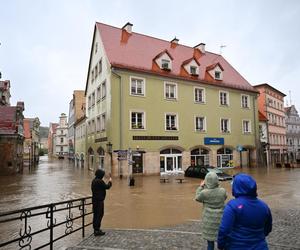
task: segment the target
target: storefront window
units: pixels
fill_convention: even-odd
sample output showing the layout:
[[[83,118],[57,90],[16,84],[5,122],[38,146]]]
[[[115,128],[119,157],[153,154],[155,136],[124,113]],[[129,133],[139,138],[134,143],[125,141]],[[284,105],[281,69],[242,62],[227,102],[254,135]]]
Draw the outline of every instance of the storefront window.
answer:
[[[217,150],[217,167],[221,167],[219,168],[226,167],[230,167],[230,162],[232,161],[233,157],[233,153],[232,149],[228,148],[221,148]]]
[[[202,148],[198,148],[191,151],[191,165],[194,166],[202,166],[209,165],[209,151],[206,149]]]
[[[162,150],[160,153],[160,171],[163,172],[175,172],[181,170],[182,170],[182,155],[181,151],[177,149],[170,148],[168,149]]]

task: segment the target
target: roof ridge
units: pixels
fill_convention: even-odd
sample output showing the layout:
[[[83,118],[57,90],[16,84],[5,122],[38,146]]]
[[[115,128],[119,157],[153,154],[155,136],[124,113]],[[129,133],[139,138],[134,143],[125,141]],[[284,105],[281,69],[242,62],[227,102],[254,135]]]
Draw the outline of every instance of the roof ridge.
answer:
[[[132,34],[134,34],[147,37],[158,40],[169,43],[171,42],[165,39],[160,38],[149,35],[136,32],[132,32]],[[111,25],[95,21],[97,22],[95,23],[99,23],[98,24],[107,26],[120,30],[121,30],[123,29],[112,25]],[[184,44],[182,44],[178,43],[177,46],[181,46],[186,47],[190,49],[194,49],[195,48]],[[204,52],[207,53],[213,54],[219,56],[221,56],[221,54],[218,54],[214,52],[206,51]]]

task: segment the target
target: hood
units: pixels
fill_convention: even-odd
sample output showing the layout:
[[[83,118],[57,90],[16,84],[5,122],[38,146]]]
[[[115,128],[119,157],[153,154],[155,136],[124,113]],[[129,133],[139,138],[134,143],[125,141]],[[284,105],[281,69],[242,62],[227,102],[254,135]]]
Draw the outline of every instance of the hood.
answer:
[[[242,173],[237,175],[236,175],[233,180],[232,191],[233,196],[237,198],[237,197],[242,196],[246,196],[257,197],[257,186],[256,182],[254,178],[247,174]]]
[[[97,169],[99,170],[96,170],[95,174],[96,178],[102,179],[104,177],[105,173],[105,171],[101,169]]]
[[[206,174],[205,179],[205,185],[210,189],[218,187],[219,185],[218,177],[216,173],[214,172],[210,172]]]

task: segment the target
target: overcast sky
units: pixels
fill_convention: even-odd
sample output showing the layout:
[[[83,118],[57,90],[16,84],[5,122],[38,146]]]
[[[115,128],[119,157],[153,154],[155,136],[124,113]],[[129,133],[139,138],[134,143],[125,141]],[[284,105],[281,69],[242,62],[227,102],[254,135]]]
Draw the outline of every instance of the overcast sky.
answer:
[[[300,110],[300,0],[253,0],[249,1],[233,0],[196,1],[128,0],[111,1],[89,0],[0,0],[0,70],[2,74],[2,80],[10,79],[11,83],[12,106],[19,100],[25,101],[25,117],[39,117],[43,126],[48,126],[50,122],[57,122],[61,112],[68,114],[68,107],[74,89],[85,89],[85,84],[93,30],[95,21],[106,23],[120,28],[128,21],[133,24],[133,31],[168,40],[173,39],[175,35],[181,44],[193,46],[201,42],[206,43],[206,49],[211,52],[220,53],[220,45],[226,45],[221,54],[253,85],[266,82],[288,95],[285,102],[290,104],[290,90],[292,103]]]

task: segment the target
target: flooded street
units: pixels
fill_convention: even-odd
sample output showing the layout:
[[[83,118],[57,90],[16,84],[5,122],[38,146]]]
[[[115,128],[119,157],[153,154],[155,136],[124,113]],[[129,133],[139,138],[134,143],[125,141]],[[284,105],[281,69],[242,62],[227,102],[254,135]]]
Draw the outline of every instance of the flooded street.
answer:
[[[181,184],[175,180],[165,183],[160,183],[159,176],[137,176],[134,188],[129,186],[126,178],[121,180],[117,178],[113,179],[113,187],[107,193],[103,226],[111,228],[147,228],[178,224],[191,219],[198,219],[201,213],[201,205],[197,203],[193,200],[195,191],[201,179],[188,178]],[[91,195],[90,186],[91,181],[94,176],[93,172],[80,168],[76,167],[70,162],[66,160],[50,160],[46,157],[42,157],[39,166],[30,172],[26,168],[23,174],[15,176],[1,177],[0,188],[0,210],[1,212],[73,199]],[[242,171],[247,172],[254,176],[257,181],[259,197],[263,199],[272,207],[288,207],[292,205],[296,207],[300,205],[300,168],[292,169],[279,169],[272,168],[268,169],[243,169]],[[221,184],[228,192],[230,200],[231,197],[230,182],[222,182]],[[242,170],[235,170],[236,173]]]
[[[135,228],[139,229],[156,228],[180,224],[192,220],[200,220],[202,205],[194,201],[195,191],[201,180],[194,178],[186,178],[182,184],[174,179],[162,184],[158,175],[154,176],[135,176],[135,186],[129,187],[127,178],[113,178],[113,186],[107,193],[105,204],[105,215],[103,221],[103,228]],[[42,157],[38,166],[30,172],[27,167],[21,175],[0,177],[0,211],[2,212],[74,199],[91,196],[90,185],[95,173],[75,166],[67,160],[59,160]],[[288,169],[265,168],[257,169],[227,170],[234,174],[241,171],[249,173],[257,180],[259,197],[266,201],[272,209],[283,209],[287,211],[291,208],[300,207],[300,168]],[[11,235],[17,237],[19,230],[19,225],[14,225],[0,229],[1,242]],[[232,198],[231,193],[231,185],[229,181],[220,183],[228,192],[228,200]],[[59,242],[60,246],[68,245],[74,242],[67,237]],[[81,236],[76,236],[76,243],[81,240]],[[93,229],[90,225],[89,230]]]

